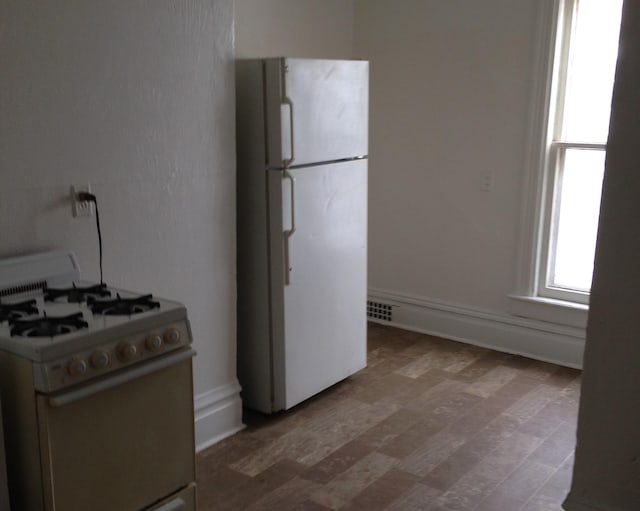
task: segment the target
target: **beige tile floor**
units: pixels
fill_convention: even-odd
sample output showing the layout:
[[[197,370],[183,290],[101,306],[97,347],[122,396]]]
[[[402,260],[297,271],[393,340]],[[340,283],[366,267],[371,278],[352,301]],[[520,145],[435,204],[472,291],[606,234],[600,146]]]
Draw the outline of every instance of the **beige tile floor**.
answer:
[[[270,417],[246,411],[246,429],[200,453],[197,457],[199,510],[281,510],[498,511],[559,511],[570,484],[580,383],[580,371],[370,323],[368,368],[287,412]]]

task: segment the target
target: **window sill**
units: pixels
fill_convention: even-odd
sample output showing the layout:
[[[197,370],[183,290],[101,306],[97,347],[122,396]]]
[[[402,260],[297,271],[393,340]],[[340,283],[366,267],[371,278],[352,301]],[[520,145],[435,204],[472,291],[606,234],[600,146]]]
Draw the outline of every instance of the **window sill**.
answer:
[[[554,299],[530,296],[510,295],[510,313],[517,316],[545,321],[568,326],[586,329],[589,306],[584,304]]]

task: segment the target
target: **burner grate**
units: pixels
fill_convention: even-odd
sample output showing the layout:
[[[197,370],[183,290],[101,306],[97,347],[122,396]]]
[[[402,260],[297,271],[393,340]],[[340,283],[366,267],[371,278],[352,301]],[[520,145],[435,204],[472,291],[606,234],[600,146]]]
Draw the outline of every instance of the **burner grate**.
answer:
[[[49,302],[65,300],[70,303],[81,303],[86,301],[90,298],[103,297],[111,296],[111,292],[106,287],[105,283],[81,287],[77,287],[74,283],[70,288],[46,288],[44,291],[44,299]]]
[[[44,316],[32,319],[10,319],[11,330],[10,332],[12,336],[33,337],[52,337],[70,333],[88,327],[88,323],[82,319],[83,317],[82,312],[78,312],[67,316],[47,316],[45,312]]]
[[[29,315],[38,314],[39,310],[36,306],[36,299],[32,299],[17,303],[4,304],[0,303],[0,323],[6,321],[14,319],[18,319]]]
[[[160,307],[159,302],[153,300],[151,294],[141,296],[134,298],[123,298],[117,293],[117,298],[109,300],[101,300],[89,297],[87,303],[94,314],[113,315],[131,315],[141,313],[156,308]]]

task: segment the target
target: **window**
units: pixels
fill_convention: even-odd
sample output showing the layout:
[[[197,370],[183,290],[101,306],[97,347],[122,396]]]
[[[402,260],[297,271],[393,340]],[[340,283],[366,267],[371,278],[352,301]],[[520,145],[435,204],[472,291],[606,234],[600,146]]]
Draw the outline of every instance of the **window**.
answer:
[[[566,305],[582,304],[585,311],[591,285],[605,156],[623,0],[549,0],[541,4],[541,40],[548,43],[538,56],[537,70],[540,81],[535,92],[533,119],[530,140],[534,146],[529,159],[529,189],[525,198],[524,224],[518,288],[515,299]],[[522,315],[536,317],[516,305],[512,312]],[[554,315],[553,321],[563,322]]]
[[[559,12],[557,45],[548,130],[546,196],[548,200],[542,216],[543,223],[538,292],[540,296],[587,303],[591,284],[608,129],[621,17],[622,0],[568,0]]]

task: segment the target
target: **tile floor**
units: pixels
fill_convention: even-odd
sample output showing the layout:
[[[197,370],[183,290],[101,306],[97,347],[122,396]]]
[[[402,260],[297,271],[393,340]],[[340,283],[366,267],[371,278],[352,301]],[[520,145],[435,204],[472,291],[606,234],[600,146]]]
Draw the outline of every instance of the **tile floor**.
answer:
[[[246,411],[246,429],[200,453],[197,458],[199,511],[227,510],[508,511],[559,511],[570,484],[580,383],[580,371],[376,324],[369,324],[368,368],[287,412],[270,417]]]

